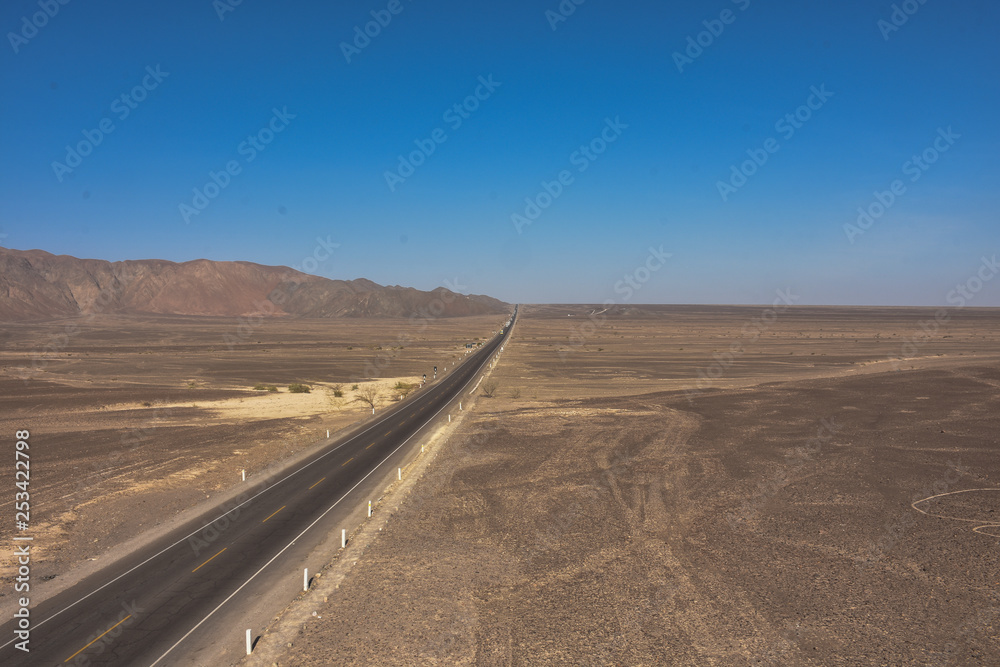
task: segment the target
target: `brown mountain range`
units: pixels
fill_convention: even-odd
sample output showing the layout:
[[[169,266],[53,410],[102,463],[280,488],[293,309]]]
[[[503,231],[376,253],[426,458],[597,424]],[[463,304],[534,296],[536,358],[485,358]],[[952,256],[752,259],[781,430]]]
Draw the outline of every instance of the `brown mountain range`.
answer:
[[[428,292],[399,286],[382,286],[368,280],[333,280],[278,266],[267,266],[246,262],[199,260],[177,263],[164,260],[141,260],[114,262],[53,254],[39,250],[24,251],[0,248],[0,321],[27,321],[69,317],[93,313],[119,314],[136,313],[217,316],[263,315],[322,318],[347,317],[410,317],[416,315],[440,317],[508,313],[508,304],[487,296],[458,294],[442,287]]]

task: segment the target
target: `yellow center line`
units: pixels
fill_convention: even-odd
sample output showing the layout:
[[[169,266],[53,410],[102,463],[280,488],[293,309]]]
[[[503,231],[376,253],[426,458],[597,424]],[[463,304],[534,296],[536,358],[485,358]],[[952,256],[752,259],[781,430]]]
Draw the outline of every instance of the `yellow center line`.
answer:
[[[365,449],[367,449],[371,447],[377,443],[373,442],[372,443],[365,447]]]
[[[192,573],[196,572],[209,562],[226,550],[226,548],[224,548],[203,563],[193,570],[192,569]]]
[[[78,651],[65,660],[64,662],[68,662],[78,655],[111,631],[123,623],[131,617],[131,614],[130,614],[89,643]]]
[[[322,478],[311,486],[309,488],[310,490],[320,483],[326,479],[326,477]]]
[[[342,467],[346,466],[349,463],[354,460],[354,457],[351,457],[353,458],[349,459],[342,464]]]
[[[276,514],[286,507],[287,506],[283,506],[277,510],[262,521],[262,523],[265,522],[271,518]]]

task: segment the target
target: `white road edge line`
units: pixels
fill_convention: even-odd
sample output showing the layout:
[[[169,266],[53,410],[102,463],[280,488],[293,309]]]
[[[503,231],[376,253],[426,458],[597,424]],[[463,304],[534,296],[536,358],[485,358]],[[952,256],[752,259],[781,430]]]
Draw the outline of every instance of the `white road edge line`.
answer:
[[[276,554],[246,581],[192,628],[163,654],[149,666],[154,667],[174,649],[237,594],[275,560],[332,510],[356,488],[377,470],[424,427],[442,411],[447,408],[449,404],[445,404],[437,411],[418,429],[392,451],[375,467],[345,493],[281,550]],[[476,375],[490,359],[489,355],[472,376]]]
[[[99,587],[45,619],[33,625],[34,630],[42,626],[83,601],[139,568],[158,557],[230,513],[255,499],[261,495],[274,488],[288,479],[328,456],[376,427],[396,414],[394,413],[384,417],[370,426],[328,452],[290,473],[283,478],[265,488],[250,498],[220,515],[211,521],[198,528],[150,557],[134,566],[125,572]],[[16,636],[0,646],[1,649],[5,648],[15,642]],[[476,371],[477,374],[487,362],[485,360]],[[389,454],[390,457],[396,450]],[[378,465],[373,470],[378,469]]]
[[[295,470],[276,482],[268,486],[253,496],[185,536],[96,589],[43,620],[31,626],[36,629],[127,575],[163,554],[202,530],[270,490],[276,487],[288,479],[340,449],[392,417],[395,413],[384,417],[353,437],[312,461]],[[0,649],[5,648],[16,641],[16,637],[1,645]]]

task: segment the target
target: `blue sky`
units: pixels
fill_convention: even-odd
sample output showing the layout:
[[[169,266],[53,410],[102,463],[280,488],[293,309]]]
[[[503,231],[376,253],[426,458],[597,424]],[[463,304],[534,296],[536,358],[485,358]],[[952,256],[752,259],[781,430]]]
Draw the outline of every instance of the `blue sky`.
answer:
[[[450,281],[464,290],[522,302],[771,303],[777,289],[791,288],[804,304],[943,305],[949,292],[999,251],[1000,7],[988,1],[909,0],[894,18],[892,1],[763,0],[613,3],[606,0],[478,2],[288,2],[183,0],[161,3],[11,0],[0,11],[0,156],[0,232],[4,246],[115,260],[144,258],[241,260],[299,266],[319,248],[317,237],[339,245],[327,261],[304,264],[320,275],[430,288]],[[627,298],[613,287],[661,247],[672,256]],[[865,229],[855,228],[859,207],[876,213],[896,180],[900,193]],[[999,280],[987,283],[969,305],[1000,306]],[[342,46],[378,17],[386,23],[347,55]],[[420,148],[435,147],[410,174],[398,161]],[[528,224],[514,224],[532,210],[526,199],[548,205]],[[226,186],[198,201],[213,173]],[[936,161],[921,168],[907,162],[925,152]],[[775,123],[798,112],[796,126]],[[66,155],[83,141],[84,157]]]

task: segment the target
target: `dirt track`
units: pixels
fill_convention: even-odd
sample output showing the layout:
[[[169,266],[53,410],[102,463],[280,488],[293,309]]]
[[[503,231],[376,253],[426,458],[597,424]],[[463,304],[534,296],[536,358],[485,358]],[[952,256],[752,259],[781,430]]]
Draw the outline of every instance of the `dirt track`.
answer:
[[[282,664],[570,664],[579,665],[744,664],[987,664],[998,653],[1000,466],[997,434],[1000,378],[1000,313],[967,310],[917,346],[913,358],[897,359],[931,312],[912,309],[798,309],[783,313],[751,340],[744,333],[760,308],[638,308],[597,321],[585,307],[528,307],[494,375],[501,384],[495,399],[481,399],[407,501],[299,638]],[[109,553],[121,541],[234,484],[237,469],[259,470],[325,431],[362,418],[362,408],[323,397],[253,392],[252,383],[310,382],[321,390],[352,381],[376,358],[383,378],[412,377],[461,357],[466,340],[487,334],[497,323],[470,317],[429,328],[403,350],[393,349],[399,325],[271,323],[235,351],[220,344],[232,321],[111,321],[82,332],[24,381],[32,350],[61,324],[3,329],[2,428],[33,430],[33,497],[45,535],[32,576],[61,578],[72,566]]]
[[[787,378],[773,372],[768,358],[799,344],[803,322],[746,353],[738,374],[769,381],[755,386],[641,393],[643,382],[665,382],[649,364],[620,366],[626,373],[594,382],[579,380],[598,364],[616,368],[610,340],[593,340],[566,378],[552,349],[567,325],[528,309],[497,371],[502,385],[495,399],[479,399],[477,409],[346,581],[303,632],[282,664],[345,664],[610,665],[715,664],[722,665],[989,664],[1000,652],[999,538],[973,529],[1000,521],[999,367],[996,313],[956,327],[924,347],[930,354],[891,372],[865,372],[878,357],[869,349],[855,357],[855,340],[826,368],[792,367]],[[913,314],[904,319],[852,317],[851,334],[878,348],[875,333],[909,330]],[[660,323],[627,319],[613,325],[662,346]],[[717,343],[711,323],[681,345],[698,350]],[[656,356],[656,346],[632,341],[624,357]],[[836,322],[837,313],[822,315],[811,334]],[[832,356],[846,342],[834,340],[816,346]],[[700,360],[688,359],[688,389]],[[796,379],[800,371],[829,377]]]

